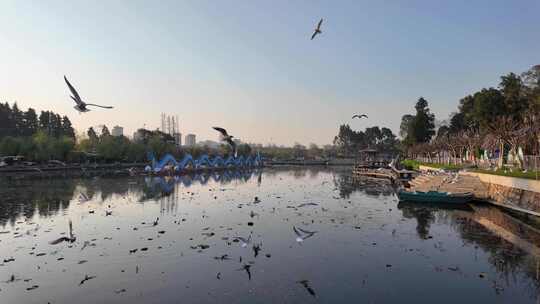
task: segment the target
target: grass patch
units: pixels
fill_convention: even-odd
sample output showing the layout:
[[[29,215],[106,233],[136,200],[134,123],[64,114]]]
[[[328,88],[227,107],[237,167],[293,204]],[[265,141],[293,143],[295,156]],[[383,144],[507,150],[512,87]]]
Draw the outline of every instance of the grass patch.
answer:
[[[462,165],[446,164],[426,163],[413,160],[404,160],[400,163],[409,170],[419,170],[419,166],[421,165],[428,166],[434,168],[448,170],[459,170],[464,168]]]

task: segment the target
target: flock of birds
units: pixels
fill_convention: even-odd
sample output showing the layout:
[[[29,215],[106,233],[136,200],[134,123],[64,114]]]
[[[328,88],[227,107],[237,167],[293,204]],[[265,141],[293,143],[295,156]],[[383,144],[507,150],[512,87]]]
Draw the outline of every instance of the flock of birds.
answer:
[[[102,108],[107,109],[113,109],[113,106],[107,106],[90,103],[85,102],[77,91],[69,81],[64,74],[64,80],[68,87],[72,95],[70,97],[77,104],[73,107],[80,113],[90,112],[89,106]],[[220,137],[221,141],[227,144],[231,147],[233,156],[237,157],[237,147],[236,143],[233,139],[233,136],[228,134],[224,128],[218,127],[212,127],[220,133]],[[322,27],[323,19],[322,17],[317,24],[311,37],[311,41],[318,35],[322,34],[321,25]],[[352,116],[352,119],[357,118],[368,118],[367,114],[356,114]]]
[[[244,271],[250,281],[275,267],[274,262],[300,256],[311,250],[328,246],[340,246],[344,249],[362,248],[362,256],[376,260],[377,247],[403,251],[425,260],[427,267],[432,267],[436,273],[447,271],[470,277],[466,270],[455,264],[435,265],[431,255],[445,252],[442,241],[446,232],[435,230],[436,236],[430,235],[420,241],[411,236],[411,229],[402,229],[415,223],[403,210],[402,220],[387,220],[395,217],[397,210],[393,208],[394,198],[391,194],[374,193],[370,196],[376,201],[352,199],[341,194],[342,187],[356,187],[329,177],[316,181],[308,177],[295,181],[279,173],[267,183],[270,187],[251,189],[248,183],[246,187],[230,188],[223,184],[202,188],[209,191],[198,191],[179,187],[171,195],[181,208],[164,212],[163,206],[145,207],[151,214],[131,212],[140,206],[132,201],[133,191],[121,194],[123,198],[111,197],[115,203],[108,205],[106,201],[96,202],[97,192],[90,196],[83,192],[76,196],[79,203],[69,207],[70,216],[80,215],[81,219],[77,236],[69,219],[67,232],[54,228],[63,215],[19,221],[13,231],[0,231],[2,235],[12,233],[14,239],[0,238],[1,246],[14,249],[15,256],[5,256],[0,266],[10,265],[14,272],[7,282],[25,281],[30,283],[26,290],[30,292],[38,288],[43,276],[50,277],[73,271],[79,275],[74,283],[83,288],[97,286],[88,281],[101,277],[100,267],[115,267],[140,276],[141,266],[145,284],[134,287],[145,291],[147,269],[157,268],[184,256],[184,250],[200,253],[199,259],[209,259],[204,270],[209,274],[205,279],[236,280],[242,278],[233,273]],[[12,264],[21,263],[28,248],[32,257],[38,257],[37,271],[21,274]],[[307,272],[290,281],[313,297],[320,296],[306,277],[316,281]],[[47,244],[34,245],[29,249],[27,238],[46,237],[39,232],[52,232],[53,228],[61,235],[57,238],[50,238]],[[116,294],[132,292],[133,285],[124,281],[110,290]],[[119,245],[126,255],[109,260],[110,250]],[[279,251],[271,252],[269,243],[273,243],[282,236],[284,245]],[[377,266],[388,271],[400,266],[386,262]],[[24,275],[39,272],[42,276],[32,279]],[[350,246],[350,231],[354,231],[354,247]],[[488,280],[492,275],[482,273],[476,276]],[[268,221],[273,221],[273,232],[268,232]],[[368,276],[361,278],[362,286],[368,284]],[[497,290],[502,291],[499,281],[493,280]],[[36,225],[25,233],[23,229],[28,225]],[[361,192],[372,189],[374,185],[367,185]],[[71,266],[85,264],[74,271]],[[321,254],[314,254],[312,258],[322,258]],[[149,255],[155,249],[164,251]],[[94,261],[98,252],[100,261]],[[334,238],[337,231],[342,237]],[[210,261],[216,261],[215,269]],[[291,270],[299,268],[292,264]],[[346,265],[337,263],[338,268]],[[111,280],[109,272],[106,279]]]

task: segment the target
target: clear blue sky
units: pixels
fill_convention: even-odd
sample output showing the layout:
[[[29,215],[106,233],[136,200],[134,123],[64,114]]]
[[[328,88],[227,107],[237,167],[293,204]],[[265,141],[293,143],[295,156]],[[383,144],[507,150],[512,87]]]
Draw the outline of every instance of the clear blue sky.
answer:
[[[5,0],[0,3],[0,100],[17,101],[22,108],[51,109],[70,116],[79,132],[98,124],[123,125],[129,134],[140,126],[159,127],[160,112],[180,115],[182,133],[196,133],[199,139],[216,139],[216,133],[209,128],[215,124],[229,129],[231,133],[248,142],[290,144],[295,142],[324,144],[331,142],[341,123],[350,123],[353,128],[361,129],[374,125],[390,127],[397,133],[401,116],[411,111],[418,96],[427,98],[438,119],[445,119],[455,109],[460,98],[483,87],[497,86],[500,75],[513,71],[519,74],[540,61],[540,0],[433,1],[97,1],[17,1]],[[115,105],[115,111],[97,110],[81,115],[75,113],[62,77],[65,73],[88,102]],[[321,17],[325,18],[322,35],[310,42],[309,37],[315,24]],[[369,120],[350,121],[353,112],[368,113]]]

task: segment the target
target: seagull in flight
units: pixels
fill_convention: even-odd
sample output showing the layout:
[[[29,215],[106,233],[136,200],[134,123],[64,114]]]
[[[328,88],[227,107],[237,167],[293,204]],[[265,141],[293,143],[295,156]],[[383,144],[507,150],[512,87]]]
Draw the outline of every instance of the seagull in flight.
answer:
[[[313,40],[317,34],[321,34],[322,32],[320,28],[321,28],[321,24],[323,23],[323,19],[321,18],[314,31],[314,32],[311,37],[311,40]]]
[[[218,127],[214,127],[212,128],[219,132],[220,132],[221,136],[220,137],[221,140],[228,143],[231,147],[232,148],[234,157],[237,157],[236,143],[232,139],[234,136],[228,134],[226,130],[224,128]]]
[[[293,226],[293,230],[297,236],[296,240],[299,244],[300,243],[307,239],[311,237],[316,233],[318,232],[314,231],[309,231],[299,228],[295,228],[297,227]]]
[[[54,245],[64,242],[72,243],[75,242],[76,238],[74,234],[73,233],[72,222],[73,221],[69,220],[69,237],[64,236],[50,242],[49,243],[49,244]]]
[[[362,118],[367,118],[369,117],[365,114],[356,114],[352,116],[352,119],[357,118],[361,119]]]
[[[103,106],[95,104],[86,103],[82,100],[80,96],[76,90],[67,79],[64,75],[64,79],[71,92],[73,96],[69,96],[77,103],[75,104],[74,108],[81,113],[87,112],[90,111],[87,107],[88,106],[94,106],[108,109],[112,109],[114,107],[110,106]]]
[[[251,237],[252,239],[251,233],[247,239],[242,237],[237,237],[233,238],[241,242],[241,247],[245,248],[246,247],[251,243]]]
[[[316,297],[316,294],[312,287],[310,286],[310,282],[307,280],[303,280],[296,282],[300,284],[308,291],[308,293],[314,297]]]

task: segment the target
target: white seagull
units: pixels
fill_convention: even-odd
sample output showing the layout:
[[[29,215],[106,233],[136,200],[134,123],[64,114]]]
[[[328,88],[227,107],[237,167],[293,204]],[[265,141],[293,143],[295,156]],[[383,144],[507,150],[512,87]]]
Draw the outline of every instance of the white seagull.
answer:
[[[74,107],[75,109],[81,113],[87,112],[90,111],[87,107],[88,106],[94,106],[108,109],[112,109],[114,107],[110,106],[103,106],[95,104],[85,103],[81,98],[77,91],[75,89],[67,79],[64,75],[64,79],[71,92],[73,96],[69,96],[77,103]]]
[[[317,34],[321,34],[322,32],[320,28],[321,28],[321,24],[323,23],[323,19],[321,18],[314,31],[314,32],[311,37],[311,40],[313,40]]]
[[[358,115],[360,114],[356,114],[352,116],[352,119],[357,118],[361,119],[362,118],[367,118],[369,117],[365,114],[362,114]]]
[[[85,193],[81,192],[79,195],[78,199],[80,203],[83,203],[89,201],[89,199],[87,195]]]
[[[246,248],[251,242],[251,237],[252,239],[251,233],[247,239],[246,239],[242,237],[236,237],[233,239],[239,240],[241,243],[241,247]]]
[[[293,226],[293,230],[297,236],[296,240],[299,244],[300,243],[307,239],[311,237],[316,233],[318,232],[314,231],[309,231],[299,228],[295,228],[297,227]]]

